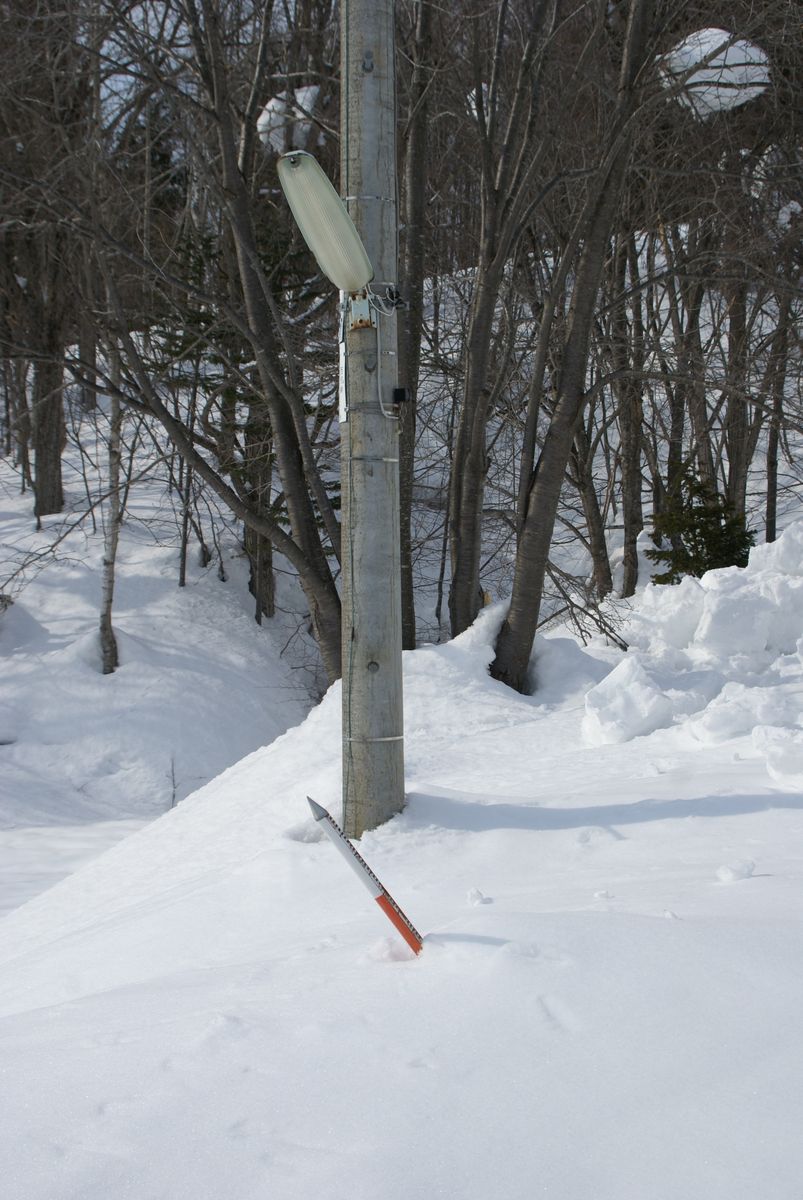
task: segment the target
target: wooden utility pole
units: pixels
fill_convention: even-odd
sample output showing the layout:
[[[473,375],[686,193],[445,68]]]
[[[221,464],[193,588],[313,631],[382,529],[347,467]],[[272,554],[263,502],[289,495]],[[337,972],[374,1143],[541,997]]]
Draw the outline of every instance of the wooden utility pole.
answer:
[[[396,400],[397,377],[395,296],[398,251],[394,31],[394,0],[341,0],[341,192],[375,271],[368,295],[346,297],[341,412],[343,679],[343,793],[345,834],[354,839],[387,820],[404,806],[404,788],[399,527],[399,424]]]

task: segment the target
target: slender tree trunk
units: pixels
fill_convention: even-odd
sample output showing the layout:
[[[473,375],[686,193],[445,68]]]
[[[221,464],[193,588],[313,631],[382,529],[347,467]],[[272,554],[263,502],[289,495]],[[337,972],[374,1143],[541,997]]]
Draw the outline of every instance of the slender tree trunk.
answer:
[[[777,535],[778,464],[780,433],[780,425],[782,413],[782,405],[777,394],[773,400],[773,410],[769,428],[766,456],[765,538],[765,542],[770,543],[775,542]]]
[[[462,406],[458,422],[450,480],[449,519],[451,574],[449,601],[451,632],[454,637],[470,626],[482,606],[480,571],[482,528],[482,509],[487,468],[486,435],[489,391],[487,383],[494,314],[501,278],[500,270],[482,261],[477,270],[466,352],[466,369]]]
[[[97,394],[96,381],[97,352],[96,329],[94,323],[88,314],[82,312],[79,323],[79,356],[81,363],[81,369],[84,380],[81,385],[81,405],[87,411],[94,409],[97,401]]]
[[[27,383],[29,371],[29,364],[21,358],[5,359],[6,396],[8,419],[8,452],[20,469],[22,495],[29,488],[33,488],[33,481],[30,460],[30,449],[32,436],[30,410],[27,397]]]
[[[182,515],[178,587],[183,588],[186,584],[186,576],[187,558],[191,525],[191,511],[193,487],[193,480],[192,469],[188,464],[183,473],[184,477],[181,481],[180,490],[182,501]]]
[[[782,422],[789,339],[789,325],[791,309],[791,297],[787,292],[779,302],[779,320],[773,343],[772,355],[773,359],[772,370],[771,401],[772,407],[768,433],[766,460],[766,486],[765,539],[767,543],[775,542],[777,535],[777,507],[778,463],[780,436]]]
[[[176,452],[175,446],[171,446],[170,487],[175,486],[182,501],[182,512],[178,587],[183,588],[186,584],[186,573],[190,531],[192,526],[193,474],[192,465]],[[192,384],[187,423],[191,433],[195,424],[201,362],[196,360]],[[180,419],[179,397],[177,392],[174,398],[174,414],[177,420]],[[174,471],[174,461],[178,461],[178,473]]]
[[[3,453],[6,457],[10,457],[12,452],[12,426],[14,419],[14,408],[12,403],[11,378],[11,365],[8,359],[4,358],[2,362],[4,408],[3,427]]]
[[[683,343],[681,371],[687,374],[688,411],[694,440],[698,474],[702,481],[712,487],[716,488],[716,479],[710,422],[707,407],[704,357],[702,349],[700,327],[701,309],[705,294],[702,284],[697,282],[687,316],[687,320]]]
[[[434,614],[438,629],[438,641],[440,641],[444,630],[443,607],[447,564],[449,555],[448,487],[446,489],[446,502],[441,536],[439,560],[439,566]],[[457,398],[452,394],[446,430],[446,447],[450,464],[453,459],[454,439],[454,430],[457,412]]]
[[[35,362],[34,369],[32,405],[32,442],[34,458],[35,517],[40,517],[61,512],[64,504],[61,458],[65,440],[65,425],[63,407],[63,365],[61,361],[62,348],[54,337],[48,337],[46,355]]]
[[[121,520],[120,495],[121,441],[122,420],[121,407],[118,393],[120,372],[119,365],[119,354],[112,350],[112,374],[113,386],[110,398],[110,425],[108,449],[108,465],[109,473],[107,501],[105,505],[104,546],[101,607],[99,624],[103,674],[112,674],[119,665],[118,647],[112,623],[112,612],[115,583],[115,570]]]
[[[249,560],[249,589],[255,601],[254,618],[261,626],[263,617],[272,618],[275,614],[275,581],[274,577],[272,547],[270,541],[246,527],[244,531],[244,547]]]
[[[609,594],[613,587],[610,563],[607,547],[604,524],[593,477],[593,465],[590,442],[586,430],[580,425],[575,435],[571,456],[573,481],[578,491],[585,518],[592,561],[592,584],[595,596],[600,599]]]
[[[614,349],[613,362],[617,379],[615,390],[617,394],[621,453],[623,533],[623,570],[622,595],[627,598],[635,593],[638,577],[637,540],[643,528],[641,455],[643,428],[642,376],[644,361],[644,337],[639,284],[638,260],[635,237],[631,234],[620,249],[618,258],[613,336]],[[628,324],[625,294],[628,265],[633,293],[630,322]]]
[[[728,308],[728,337],[727,404],[725,420],[725,438],[728,461],[727,487],[726,492],[730,504],[737,513],[744,515],[745,510],[747,478],[749,466],[749,429],[746,392],[747,384],[747,281],[739,281],[731,290]]]
[[[399,317],[399,383],[406,391],[407,399],[400,412],[400,535],[403,648],[412,650],[416,643],[416,624],[412,569],[412,509],[417,398],[422,338],[426,191],[428,180],[428,140],[427,131],[429,116],[428,91],[432,67],[431,0],[417,0],[415,25],[412,50],[413,66],[409,98],[409,114],[404,145],[403,189],[401,207],[402,234],[400,271],[402,294],[406,304]]]
[[[707,401],[704,358],[701,336],[701,318],[706,292],[703,276],[711,251],[710,238],[701,221],[691,221],[685,234],[673,225],[670,236],[664,229],[663,246],[667,261],[677,278],[670,277],[668,298],[674,338],[677,348],[677,373],[679,380],[673,386],[680,392],[678,409],[688,413],[693,439],[694,454],[700,479],[716,489],[716,474]]]
[[[252,499],[262,508],[269,508],[271,487],[271,441],[269,424],[253,413],[245,430],[245,469],[247,473]],[[271,619],[275,612],[275,592],[271,543],[259,533],[246,527],[244,534],[244,547],[249,560],[250,569],[249,588],[255,600],[255,620],[261,625],[263,616]]]
[[[684,450],[684,438],[686,410],[685,405],[685,387],[669,383],[670,423],[667,456],[667,478],[666,487],[663,493],[663,510],[680,507],[682,501],[682,481],[685,467]]]

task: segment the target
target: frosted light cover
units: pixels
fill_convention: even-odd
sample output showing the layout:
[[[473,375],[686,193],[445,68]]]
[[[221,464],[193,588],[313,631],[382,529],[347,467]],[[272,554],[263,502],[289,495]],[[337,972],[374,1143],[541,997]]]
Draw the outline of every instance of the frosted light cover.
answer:
[[[373,268],[354,224],[337,192],[315,158],[307,152],[292,151],[280,157],[277,164],[280,182],[302,236],[324,274],[340,290],[348,293],[361,291],[373,277]]]

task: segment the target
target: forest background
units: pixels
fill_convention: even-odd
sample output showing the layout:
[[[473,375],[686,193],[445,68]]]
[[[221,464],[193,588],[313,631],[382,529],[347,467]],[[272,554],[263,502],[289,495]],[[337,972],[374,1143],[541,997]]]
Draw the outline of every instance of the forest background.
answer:
[[[398,132],[401,228],[399,369],[408,400],[400,407],[404,645],[453,636],[467,629],[489,598],[512,597],[490,670],[525,692],[535,628],[567,615],[581,629],[606,624],[598,603],[610,592],[635,593],[643,530],[665,529],[664,548],[681,549],[678,518],[700,500],[772,542],[801,481],[795,446],[800,433],[801,39],[791,0],[704,6],[691,0],[450,2],[397,4]],[[101,520],[106,536],[105,583],[100,623],[104,671],[117,664],[112,612],[117,534],[138,481],[162,476],[177,516],[179,584],[191,550],[224,572],[219,530],[236,522],[248,560],[257,621],[275,612],[275,572],[291,571],[304,589],[300,628],[315,639],[320,691],[340,673],[337,299],[298,236],[277,184],[276,159],[286,148],[310,149],[336,181],[339,137],[339,13],[330,1],[168,0],[131,4],[86,0],[15,0],[4,6],[0,114],[0,352],[2,359],[2,454],[13,460],[55,554],[64,529]],[[10,598],[48,554],[14,563],[3,590]],[[68,443],[81,451],[83,474],[63,478]]]

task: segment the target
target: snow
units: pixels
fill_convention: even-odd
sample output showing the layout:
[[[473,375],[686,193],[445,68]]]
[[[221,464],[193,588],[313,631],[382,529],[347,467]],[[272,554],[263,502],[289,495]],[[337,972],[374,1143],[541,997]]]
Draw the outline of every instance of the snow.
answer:
[[[183,593],[173,586],[166,547],[129,548],[119,614],[125,658],[119,677],[101,677],[88,627],[89,588],[78,565],[49,568],[0,619],[6,747],[20,785],[39,770],[38,783],[9,801],[10,825],[41,804],[16,859],[21,875],[41,830],[43,860],[57,847],[54,813],[73,835],[125,815],[161,772],[159,818],[144,804],[136,831],[0,921],[0,1032],[4,1098],[0,1160],[6,1195],[27,1200],[264,1200],[409,1200],[414,1196],[458,1200],[799,1200],[803,1161],[803,973],[800,969],[803,802],[802,523],[752,553],[749,565],[670,588],[648,587],[626,614],[627,653],[599,641],[584,647],[560,630],[536,641],[534,696],[518,696],[486,673],[502,608],[487,609],[460,639],[405,655],[407,808],[361,841],[360,851],[426,939],[415,959],[308,815],[307,794],[340,818],[340,688],[336,684],[300,724],[281,733],[265,714],[286,714],[286,695],[256,696],[252,656],[263,654],[268,688],[287,687],[271,633],[243,620],[242,596],[200,570]],[[259,725],[265,742],[170,808],[165,773],[169,747],[212,760]],[[46,873],[31,866],[32,884],[44,887]]]
[[[764,51],[749,40],[736,38],[734,34],[720,28],[708,27],[694,32],[677,44],[663,59],[663,69],[671,86],[679,86],[678,99],[701,119],[738,107],[759,96],[770,83],[768,59]]]
[[[720,882],[725,883],[730,883],[740,880],[750,878],[753,874],[755,867],[755,863],[751,860],[739,860],[731,864],[719,867],[716,873]]]
[[[303,149],[307,147],[313,126],[310,117],[316,106],[320,89],[317,85],[298,87],[292,93],[293,100],[289,100],[286,92],[268,100],[257,121],[257,129],[264,146],[279,154],[288,149]]]
[[[781,207],[778,213],[777,220],[779,226],[784,229],[789,229],[794,223],[796,218],[799,218],[803,209],[797,201],[792,200]]]
[[[302,719],[308,707],[303,690],[244,608],[245,568],[234,546],[227,550],[228,583],[222,584],[213,569],[190,568],[187,588],[177,589],[176,523],[166,520],[124,525],[118,560],[114,622],[122,666],[112,676],[101,676],[98,625],[102,548],[100,537],[78,527],[62,540],[59,558],[37,573],[0,617],[0,872],[6,885],[0,890],[0,914],[73,870],[83,860],[170,808],[232,763]],[[14,496],[9,485],[0,495],[0,520],[6,569],[27,561],[50,542],[54,529],[33,533],[25,497]]]
[[[766,763],[776,780],[783,777],[782,757],[775,752],[780,744],[799,748],[798,733],[803,705],[799,684],[803,646],[803,523],[797,523],[776,543],[753,548],[746,570],[733,567],[707,573],[700,581],[688,576],[676,587],[647,586],[621,632],[632,650],[585,698],[584,737],[590,745],[621,743],[680,723],[687,734],[701,742],[716,743],[752,734],[753,749],[760,753],[767,743]],[[792,783],[800,770],[794,751],[786,768]]]

